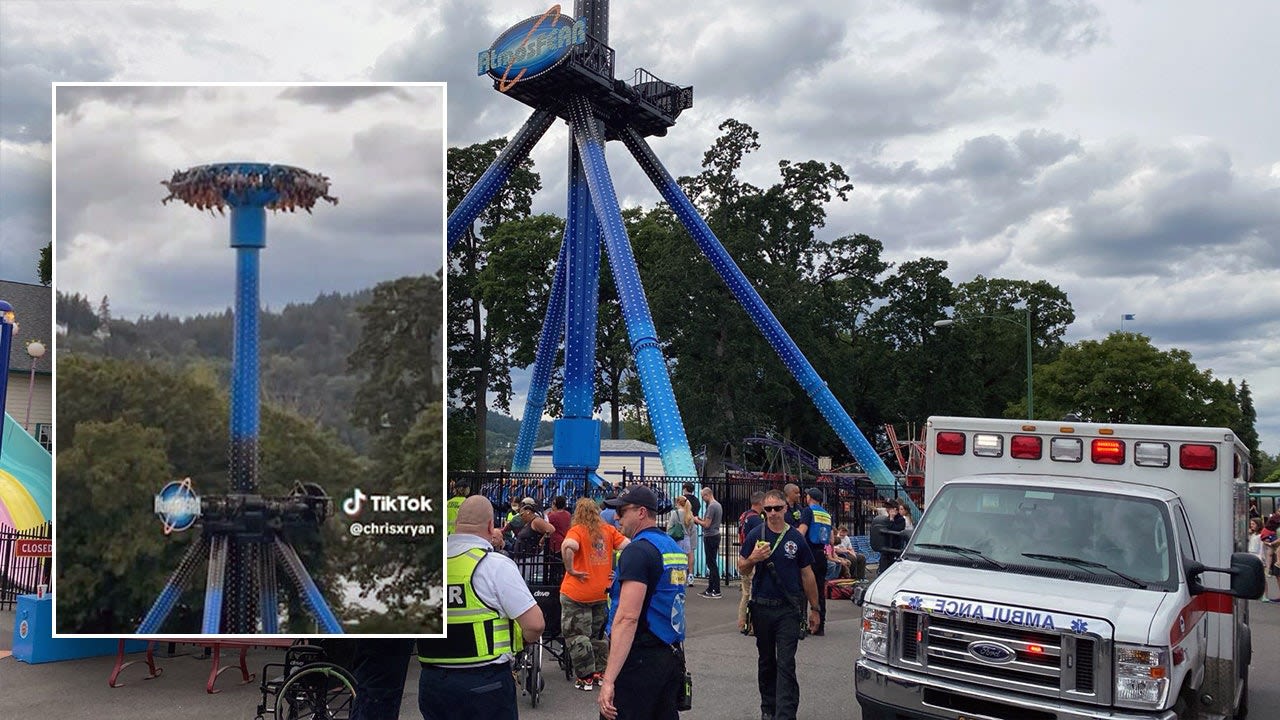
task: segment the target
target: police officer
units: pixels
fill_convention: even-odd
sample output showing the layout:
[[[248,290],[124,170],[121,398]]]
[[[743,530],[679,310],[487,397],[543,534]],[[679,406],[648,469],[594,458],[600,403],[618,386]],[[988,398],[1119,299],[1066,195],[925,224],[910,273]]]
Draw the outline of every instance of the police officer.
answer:
[[[752,530],[742,547],[737,565],[740,573],[754,569],[750,609],[758,653],[757,676],[763,720],[795,720],[799,702],[799,684],[796,676],[795,655],[801,632],[801,623],[806,621],[809,631],[816,631],[820,621],[817,590],[808,543],[802,534],[786,523],[787,506],[783,494],[776,490],[766,492],[763,506],[766,520],[764,525]],[[805,619],[803,605],[806,597],[810,608]]]
[[[682,644],[685,632],[684,606],[687,556],[664,531],[656,527],[655,516],[669,510],[650,488],[638,485],[629,487],[617,497],[605,501],[606,505],[616,508],[622,531],[631,541],[622,551],[610,594],[612,611],[605,629],[611,639],[607,663],[597,700],[601,716],[609,720],[677,720],[679,697],[683,685],[685,664]]]
[[[545,626],[543,615],[513,560],[493,550],[494,508],[488,499],[477,494],[466,499],[459,508],[454,531],[447,539],[447,638],[419,640],[419,659],[422,665],[419,682],[419,704],[424,720],[468,720],[479,717],[509,720],[517,719],[516,690],[510,662],[526,641],[537,641]]]
[[[827,558],[826,553],[826,545],[831,542],[832,527],[831,514],[821,505],[822,493],[818,488],[814,487],[805,490],[809,502],[805,516],[806,522],[798,528],[807,540],[813,560],[813,569],[818,593],[820,622],[813,634],[817,636],[825,635]]]

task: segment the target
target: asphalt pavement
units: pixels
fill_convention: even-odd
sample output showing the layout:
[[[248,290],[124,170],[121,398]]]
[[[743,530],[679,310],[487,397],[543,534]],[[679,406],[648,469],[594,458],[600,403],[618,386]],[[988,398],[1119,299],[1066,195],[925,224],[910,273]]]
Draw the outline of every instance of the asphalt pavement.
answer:
[[[94,718],[98,720],[171,720],[176,717],[252,720],[260,695],[257,682],[240,686],[238,672],[228,671],[217,681],[222,692],[212,695],[204,693],[210,662],[190,655],[157,659],[164,671],[160,677],[146,681],[144,665],[127,668],[121,676],[126,686],[114,689],[107,686],[114,656],[35,665],[0,657],[0,718]],[[682,719],[738,720],[759,718],[754,641],[738,633],[735,625],[737,586],[725,588],[724,599],[710,601],[690,592],[687,603],[689,668],[694,678],[694,707]],[[829,601],[827,635],[811,637],[799,644],[798,671],[802,687],[799,717],[803,720],[860,719],[853,686],[853,665],[856,658],[860,612],[850,601]],[[1250,679],[1253,717],[1266,717],[1266,709],[1280,707],[1280,603],[1252,603],[1254,658]],[[519,697],[521,718],[595,718],[595,693],[576,690],[552,665],[547,668],[547,686],[538,707],[533,709],[527,697]],[[417,720],[417,670],[415,662],[410,667],[400,720]],[[257,672],[265,662],[279,661],[280,651],[251,650],[248,665]],[[11,633],[5,617],[0,617],[0,632]]]

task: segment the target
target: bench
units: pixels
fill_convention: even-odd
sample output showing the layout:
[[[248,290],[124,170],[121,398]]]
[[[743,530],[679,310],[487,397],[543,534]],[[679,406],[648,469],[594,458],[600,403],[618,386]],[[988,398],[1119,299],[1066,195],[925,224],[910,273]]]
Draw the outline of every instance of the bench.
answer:
[[[215,687],[217,679],[223,672],[235,668],[240,670],[242,677],[241,685],[252,682],[256,676],[248,671],[246,663],[246,655],[248,650],[255,647],[274,648],[287,648],[296,641],[292,638],[226,639],[211,638],[159,638],[149,639],[144,659],[125,661],[125,639],[119,639],[116,662],[108,681],[109,686],[113,688],[121,687],[125,684],[118,681],[119,676],[124,669],[133,665],[145,662],[148,668],[148,675],[143,679],[153,679],[163,674],[163,668],[155,665],[154,650],[157,643],[167,643],[174,645],[180,643],[198,646],[210,652],[212,663],[206,686],[206,693],[213,694],[222,691]],[[239,651],[238,664],[221,665],[221,653],[223,649]]]

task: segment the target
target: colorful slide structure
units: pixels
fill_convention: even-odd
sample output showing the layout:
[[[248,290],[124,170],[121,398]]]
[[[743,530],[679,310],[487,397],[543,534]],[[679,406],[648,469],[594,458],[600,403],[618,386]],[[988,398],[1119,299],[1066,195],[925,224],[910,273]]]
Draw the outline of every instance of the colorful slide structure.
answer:
[[[6,413],[3,419],[3,438],[0,442],[0,527],[7,526],[20,531],[31,530],[52,520],[52,455]]]

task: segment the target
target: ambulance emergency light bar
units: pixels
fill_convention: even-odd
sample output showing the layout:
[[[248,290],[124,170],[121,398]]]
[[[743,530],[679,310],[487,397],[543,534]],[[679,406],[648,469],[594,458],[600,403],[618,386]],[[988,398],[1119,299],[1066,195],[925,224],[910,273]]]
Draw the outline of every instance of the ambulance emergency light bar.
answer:
[[[1178,450],[1179,467],[1188,470],[1216,471],[1217,467],[1217,447],[1211,444],[1195,443],[1180,443]],[[1166,468],[1171,465],[1171,444],[1166,442],[1134,441],[1133,461],[1136,466]],[[1126,441],[1112,438],[1095,438],[1090,440],[1089,457],[1094,464],[1123,465],[1126,459]],[[1084,460],[1084,439],[1076,437],[1051,437],[1048,457],[1051,461],[1077,463]],[[1026,460],[1042,460],[1044,438],[1040,436],[1014,434],[1009,439],[1009,454],[1011,458]],[[973,433],[972,454],[978,457],[1004,457],[1004,435],[991,433]],[[966,433],[957,431],[939,431],[936,437],[936,450],[938,454],[960,456],[965,454],[968,446]],[[1109,428],[1101,428],[1098,433],[1110,436],[1114,431]],[[1061,428],[1060,432],[1073,433],[1073,428]]]

